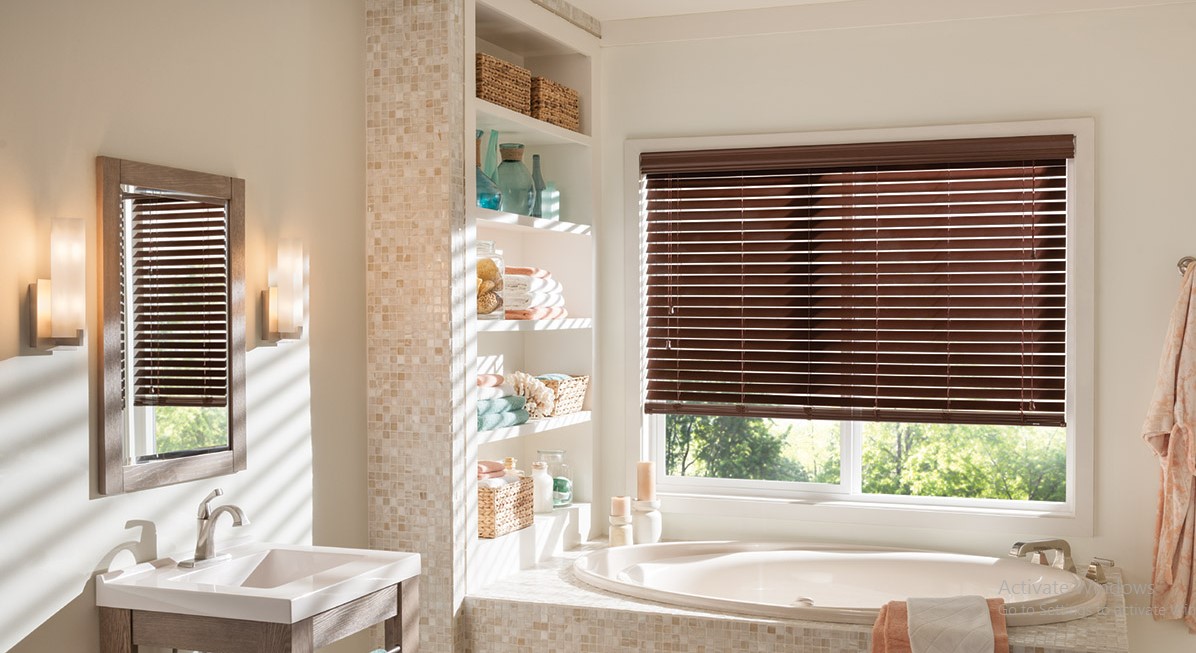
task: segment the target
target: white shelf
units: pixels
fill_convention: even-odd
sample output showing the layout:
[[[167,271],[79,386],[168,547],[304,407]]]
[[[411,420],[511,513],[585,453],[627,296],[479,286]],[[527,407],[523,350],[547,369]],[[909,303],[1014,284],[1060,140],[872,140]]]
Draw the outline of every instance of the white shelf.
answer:
[[[478,332],[520,332],[591,329],[593,322],[592,318],[563,318],[561,319],[527,320],[477,320],[477,328]]]
[[[475,104],[477,128],[487,131],[493,129],[499,131],[504,142],[513,142],[528,145],[572,145],[590,147],[593,141],[590,136],[560,127],[511,110],[478,98],[472,98]]]
[[[477,431],[477,444],[487,444],[548,431],[591,421],[591,411],[580,411],[562,416],[532,420],[522,425],[485,431]]]
[[[475,206],[469,207],[468,212],[474,217],[478,226],[529,233],[558,233],[571,235],[592,236],[592,227],[588,225],[557,220],[548,220],[519,214],[497,211]]]
[[[534,515],[533,526],[492,539],[478,539],[470,556],[477,563],[467,565],[467,581],[468,591],[476,591],[507,576],[532,567],[575,547],[591,539],[591,503],[575,503],[568,507],[554,509],[551,513]]]

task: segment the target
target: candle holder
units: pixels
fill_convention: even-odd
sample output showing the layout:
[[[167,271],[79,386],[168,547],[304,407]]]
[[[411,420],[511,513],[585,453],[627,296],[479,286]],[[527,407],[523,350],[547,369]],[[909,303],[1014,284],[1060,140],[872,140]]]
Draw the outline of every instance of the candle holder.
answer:
[[[660,504],[659,500],[638,500],[633,502],[633,515],[632,519],[633,537],[635,544],[651,544],[659,542],[662,534],[662,516],[659,510]]]
[[[632,517],[628,516],[612,516],[609,517],[610,530],[609,528],[609,547],[615,547],[631,545],[633,542],[633,534]]]

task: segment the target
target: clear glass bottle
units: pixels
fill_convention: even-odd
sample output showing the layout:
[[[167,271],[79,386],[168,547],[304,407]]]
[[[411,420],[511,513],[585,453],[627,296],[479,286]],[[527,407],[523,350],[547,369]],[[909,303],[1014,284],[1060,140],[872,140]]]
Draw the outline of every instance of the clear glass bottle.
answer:
[[[508,483],[517,482],[521,480],[524,476],[523,471],[516,469],[517,460],[512,457],[506,457],[504,460],[504,473],[503,480]]]
[[[539,459],[546,463],[548,472],[553,479],[553,508],[570,506],[573,501],[573,484],[569,467],[565,461],[565,450],[538,450]]]
[[[548,471],[547,464],[541,460],[533,463],[532,469],[533,489],[533,509],[535,513],[543,514],[553,512],[553,480]]]
[[[484,132],[476,129],[476,157],[477,161],[476,174],[476,205],[482,208],[494,210],[499,210],[501,203],[501,195],[497,186],[483,171],[481,164],[481,138]]]
[[[477,241],[477,277],[478,281],[477,296],[477,316],[479,320],[501,319],[505,317],[503,294],[503,283],[504,263],[500,252],[496,250],[494,241]]]
[[[497,168],[494,179],[501,193],[501,211],[529,216],[533,206],[534,184],[532,177],[523,161],[524,145],[516,143],[504,143],[499,146],[502,162]]]
[[[545,182],[541,170],[541,156],[537,154],[533,156],[532,176],[533,182],[533,204],[529,215],[533,217],[542,217],[542,198],[545,187]]]

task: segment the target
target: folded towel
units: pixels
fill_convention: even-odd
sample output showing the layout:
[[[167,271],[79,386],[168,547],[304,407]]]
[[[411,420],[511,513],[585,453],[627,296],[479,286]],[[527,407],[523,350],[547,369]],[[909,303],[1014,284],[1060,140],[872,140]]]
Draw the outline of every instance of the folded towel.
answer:
[[[529,418],[527,411],[523,410],[515,410],[517,411],[479,415],[477,419],[477,430],[483,431],[519,425],[527,422]]]
[[[505,480],[501,478],[489,478],[487,479],[479,479],[478,483],[479,487],[483,487],[492,489],[496,489],[504,487],[507,484]]]
[[[505,471],[505,463],[498,461],[480,460],[477,464],[478,475],[483,474],[497,472],[501,473]]]
[[[546,270],[534,267],[512,266],[507,266],[505,269],[505,273],[511,275],[518,275],[539,278],[551,278],[551,273]]]
[[[488,387],[501,386],[504,382],[504,376],[497,374],[478,374],[478,387]]]
[[[549,380],[567,380],[573,377],[567,374],[559,373],[547,373],[536,376],[536,378],[542,381]]]
[[[495,399],[479,400],[477,403],[478,416],[517,411],[523,409],[526,399],[518,395],[512,395]]]
[[[535,277],[524,275],[508,274],[504,276],[504,292],[554,292],[559,293],[563,291],[563,287],[560,282],[550,277]]]
[[[1008,636],[1003,608],[1004,600],[969,596],[944,598],[912,598],[907,602],[893,601],[883,606],[872,631],[872,653],[1009,653]]]
[[[567,310],[563,307],[546,307],[544,308],[536,308],[517,310],[505,310],[505,319],[510,320],[526,320],[559,319],[569,316]]]
[[[481,400],[495,399],[510,396],[515,394],[514,387],[509,382],[498,386],[478,387],[478,399]]]
[[[549,293],[511,293],[504,296],[504,307],[508,310],[520,310],[549,307],[561,307],[565,305],[565,301],[563,296],[559,294]]]
[[[478,480],[485,479],[496,478],[500,479],[504,477],[506,473],[504,469],[503,471],[490,472],[486,473],[478,473]]]

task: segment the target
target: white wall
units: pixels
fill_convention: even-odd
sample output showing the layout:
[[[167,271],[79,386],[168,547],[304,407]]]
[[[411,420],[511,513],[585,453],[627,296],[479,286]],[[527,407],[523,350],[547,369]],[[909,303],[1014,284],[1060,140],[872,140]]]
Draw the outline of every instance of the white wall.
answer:
[[[138,535],[123,528],[128,519],[147,519],[156,523],[157,552],[164,555],[194,546],[194,507],[211,487],[223,486],[226,500],[242,506],[254,523],[240,534],[222,522],[218,542],[243,533],[263,540],[357,546],[365,544],[364,423],[364,6],[357,0],[204,0],[5,0],[0,5],[0,601],[0,651],[98,651],[92,572],[113,549]],[[250,338],[247,361],[248,469],[240,474],[115,497],[96,497],[89,429],[88,350],[32,356],[21,347],[25,285],[48,275],[48,226],[53,216],[85,217],[94,240],[94,157],[100,154],[241,177],[247,180],[247,296],[255,299],[264,286],[279,237],[302,238],[310,258],[310,329],[301,342],[272,347]],[[256,300],[247,310],[249,333],[257,333]],[[340,650],[367,650],[362,641]],[[88,308],[94,313],[95,274]],[[88,338],[98,333],[92,316]]]
[[[1181,255],[1196,253],[1196,211],[1183,195],[1196,178],[1196,86],[1190,79],[1196,56],[1196,3],[1051,15],[995,18],[618,46],[604,49],[605,123],[603,216],[599,247],[602,262],[600,372],[607,396],[618,396],[621,384],[635,382],[624,364],[627,346],[623,326],[629,315],[623,275],[634,274],[635,262],[623,259],[624,232],[636,218],[623,215],[623,145],[628,138],[787,132],[1093,116],[1097,127],[1096,326],[1095,537],[1072,539],[1078,561],[1097,555],[1114,558],[1132,583],[1148,583],[1157,486],[1157,463],[1138,435],[1153,383],[1164,328],[1180,281],[1174,264]],[[667,514],[665,537],[692,539],[718,537],[827,540],[921,546],[1000,555],[1021,535],[737,519],[703,519]],[[1155,624],[1147,616],[1131,616],[1131,644],[1134,651],[1188,650],[1196,640],[1176,623]],[[605,461],[627,460],[624,431],[637,425],[606,421],[601,439]],[[602,477],[605,495],[628,492],[626,468],[607,464]],[[711,32],[727,31],[734,20],[730,13],[711,16]],[[1133,608],[1148,606],[1148,596],[1129,596]]]

